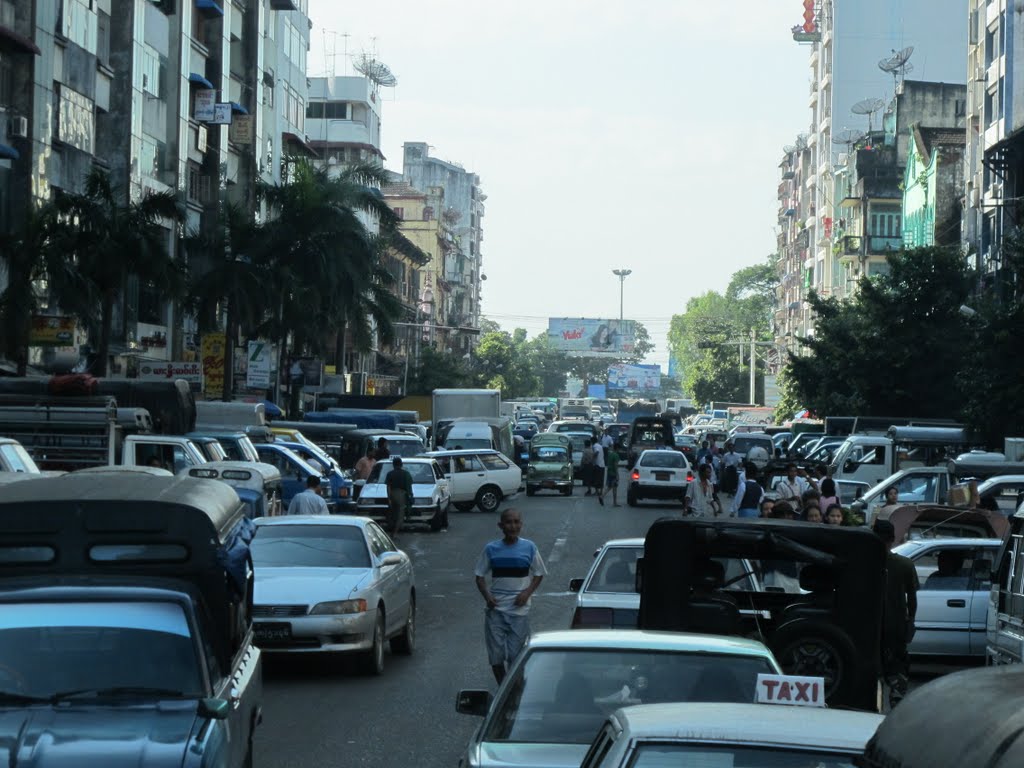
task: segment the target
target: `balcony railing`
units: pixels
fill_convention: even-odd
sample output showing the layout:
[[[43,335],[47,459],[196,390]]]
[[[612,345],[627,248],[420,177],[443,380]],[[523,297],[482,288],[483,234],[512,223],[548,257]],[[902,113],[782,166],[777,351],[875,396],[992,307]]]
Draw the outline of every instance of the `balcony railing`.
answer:
[[[902,237],[876,236],[869,236],[868,241],[868,253],[875,254],[883,253],[900,250],[903,244]]]

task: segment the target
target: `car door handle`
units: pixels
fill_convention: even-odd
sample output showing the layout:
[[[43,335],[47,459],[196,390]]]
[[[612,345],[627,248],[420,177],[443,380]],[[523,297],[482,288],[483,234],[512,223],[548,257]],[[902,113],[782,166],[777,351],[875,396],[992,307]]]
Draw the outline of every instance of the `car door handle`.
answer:
[[[966,607],[966,600],[962,599],[949,599],[946,603],[947,606],[953,608],[961,608]]]
[[[478,473],[477,476],[480,477],[485,477],[485,473]]]

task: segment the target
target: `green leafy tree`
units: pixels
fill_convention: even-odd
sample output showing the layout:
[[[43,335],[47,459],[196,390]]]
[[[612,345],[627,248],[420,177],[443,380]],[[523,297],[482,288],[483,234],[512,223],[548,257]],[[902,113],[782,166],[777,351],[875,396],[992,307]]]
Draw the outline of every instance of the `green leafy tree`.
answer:
[[[971,331],[958,310],[970,295],[972,281],[965,260],[957,249],[931,247],[902,251],[889,257],[890,274],[861,280],[856,297],[846,302],[812,295],[808,298],[816,317],[814,338],[802,339],[810,354],[791,358],[788,368],[800,402],[818,414],[892,415],[947,418],[961,413],[962,397],[955,380],[965,352],[972,342]]]
[[[469,381],[469,373],[466,368],[465,361],[458,355],[448,352],[440,352],[428,346],[421,349],[419,363],[410,370],[408,393],[414,395],[430,395],[435,388],[456,388],[466,386]]]
[[[57,199],[57,207],[64,225],[61,245],[72,260],[80,276],[79,291],[61,291],[60,302],[71,309],[93,332],[97,340],[95,357],[90,367],[95,376],[107,375],[114,306],[119,298],[123,297],[130,277],[158,286],[164,298],[176,300],[184,296],[186,284],[184,267],[168,252],[169,232],[166,223],[176,224],[181,218],[181,211],[174,193],[149,193],[137,202],[124,202],[122,193],[114,187],[105,171],[95,168],[87,176],[82,194],[67,194]]]
[[[474,353],[475,375],[481,386],[492,388],[491,383],[500,379],[503,397],[533,396],[539,390],[539,381],[530,368],[529,360],[525,353],[526,342],[524,333],[517,335],[520,340],[519,344],[513,335],[503,331],[492,331],[482,335]]]

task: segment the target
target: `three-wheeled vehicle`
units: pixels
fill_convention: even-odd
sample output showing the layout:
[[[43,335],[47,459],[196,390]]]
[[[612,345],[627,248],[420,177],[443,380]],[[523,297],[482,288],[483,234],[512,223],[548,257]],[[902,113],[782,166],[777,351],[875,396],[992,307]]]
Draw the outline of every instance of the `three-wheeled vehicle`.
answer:
[[[970,669],[943,676],[911,692],[884,720],[866,746],[864,755],[854,761],[862,768],[963,768],[967,766],[985,766],[989,768],[1015,768],[1024,762],[1024,666],[1009,668]]]
[[[262,678],[260,652],[252,643],[253,570],[248,546],[255,529],[234,489],[221,482],[119,471],[85,473],[0,485],[0,691],[0,721],[13,725],[0,754],[35,764],[180,766],[185,765],[252,766],[254,729],[261,719]]]
[[[665,519],[657,520],[647,532],[643,557],[638,563],[640,595],[639,628],[753,637],[768,645],[786,674],[824,677],[829,705],[877,711],[879,704],[880,644],[887,547],[868,529],[810,525],[802,522],[768,519]],[[753,562],[765,591],[741,591],[725,581],[723,567],[713,558],[744,558]]]
[[[537,490],[544,489],[558,490],[565,496],[571,495],[573,491],[574,477],[571,439],[566,434],[554,433],[540,433],[532,438],[529,448],[529,461],[526,473],[526,491],[528,496],[534,495]]]
[[[240,499],[245,503],[248,518],[276,516],[282,514],[282,476],[277,467],[263,462],[224,462],[211,462],[188,470],[189,477],[219,480],[234,487]]]

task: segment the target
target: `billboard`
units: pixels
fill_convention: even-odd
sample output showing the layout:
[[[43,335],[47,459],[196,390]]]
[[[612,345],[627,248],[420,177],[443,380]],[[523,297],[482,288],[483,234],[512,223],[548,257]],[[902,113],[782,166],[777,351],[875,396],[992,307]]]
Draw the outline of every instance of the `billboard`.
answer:
[[[620,364],[609,367],[608,372],[608,390],[617,390],[640,391],[649,392],[659,390],[661,383],[661,365],[638,365]]]
[[[633,353],[635,341],[635,323],[631,320],[590,319],[586,318],[549,318],[548,338],[551,348],[583,356],[612,356],[619,357]]]
[[[202,335],[200,356],[204,375],[204,391],[208,399],[216,399],[223,396],[225,377],[226,337],[224,333],[208,333]]]
[[[61,347],[75,345],[76,320],[72,317],[37,315],[33,315],[29,338],[29,346]]]
[[[193,389],[199,389],[203,383],[202,364],[198,362],[179,361],[161,362],[139,362],[138,373],[138,379],[147,381],[183,379],[191,385]]]

